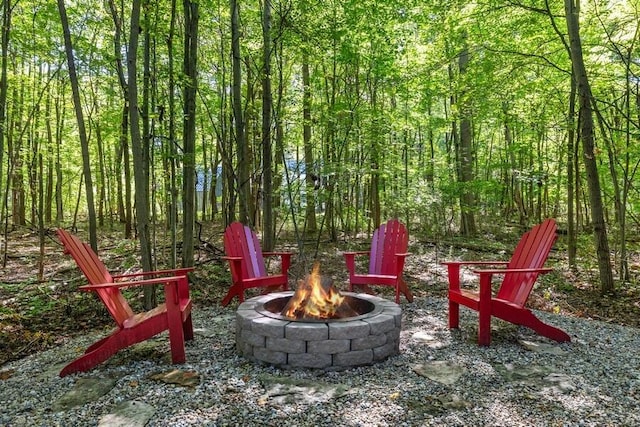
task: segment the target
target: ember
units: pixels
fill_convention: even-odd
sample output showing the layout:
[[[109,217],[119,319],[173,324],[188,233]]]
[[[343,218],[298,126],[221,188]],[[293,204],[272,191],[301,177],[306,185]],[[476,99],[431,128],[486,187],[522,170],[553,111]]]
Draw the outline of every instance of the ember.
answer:
[[[311,273],[305,279],[298,282],[297,289],[281,312],[283,316],[295,319],[335,319],[354,316],[360,314],[351,307],[345,299],[335,287],[331,279],[320,275],[320,264],[316,261]]]

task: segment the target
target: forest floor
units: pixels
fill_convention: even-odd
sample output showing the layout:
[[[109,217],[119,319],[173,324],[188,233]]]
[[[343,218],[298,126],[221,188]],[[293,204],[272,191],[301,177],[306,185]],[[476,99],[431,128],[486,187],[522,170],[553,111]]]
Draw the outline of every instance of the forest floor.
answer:
[[[107,312],[94,295],[76,290],[86,282],[71,259],[64,254],[53,230],[47,232],[43,256],[40,250],[37,233],[26,229],[10,232],[7,247],[6,267],[0,272],[0,365],[59,344],[68,337],[86,333],[88,329],[101,329],[114,326]],[[599,291],[597,270],[581,268],[573,272],[567,268],[565,244],[560,237],[546,264],[555,271],[540,278],[529,300],[529,307],[568,316],[587,318],[640,328],[640,287],[638,280],[640,265],[638,252],[629,260],[634,281],[618,286],[614,295],[602,296]],[[415,239],[410,242],[410,252],[405,269],[405,278],[416,299],[430,294],[446,297],[447,287],[446,270],[439,263],[448,259],[484,260],[507,259],[520,234],[515,230],[499,236],[483,236],[475,241],[441,240],[437,242]],[[314,259],[321,259],[321,273],[332,277],[339,289],[346,289],[347,275],[342,252],[348,250],[367,250],[369,242],[367,235],[352,237],[342,236],[337,244],[309,239],[299,244],[293,236],[280,236],[278,249],[291,251],[295,254],[290,272],[292,284],[309,273]],[[231,281],[226,263],[222,258],[222,229],[206,225],[200,234],[201,245],[196,248],[196,269],[191,276],[191,290],[195,307],[219,304]],[[100,231],[99,244],[101,258],[113,273],[135,272],[138,267],[135,241],[123,239],[118,231]],[[392,289],[375,287],[382,295],[392,297]],[[135,303],[140,305],[139,295],[128,295]],[[235,301],[227,307],[231,312],[238,305]],[[88,233],[78,232],[85,241]],[[157,241],[163,241],[167,236],[160,235]],[[41,265],[43,278],[38,278]]]

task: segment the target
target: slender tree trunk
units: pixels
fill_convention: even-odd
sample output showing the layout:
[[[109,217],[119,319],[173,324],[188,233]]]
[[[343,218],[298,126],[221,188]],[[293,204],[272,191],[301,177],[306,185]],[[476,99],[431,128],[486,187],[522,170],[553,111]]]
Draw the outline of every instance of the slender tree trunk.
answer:
[[[56,223],[59,224],[64,220],[63,187],[62,189],[63,179],[61,157],[61,151],[62,137],[65,126],[65,119],[66,104],[60,94],[63,90],[62,78],[58,78],[57,90],[55,105],[56,130],[55,135],[55,154],[56,158],[55,162],[56,184],[55,194],[56,206]]]
[[[306,217],[305,226],[306,232],[311,233],[317,232],[317,226],[315,208],[314,178],[315,172],[313,149],[311,139],[311,87],[308,55],[306,51],[303,54],[302,72],[303,88],[303,140],[304,152],[305,174]]]
[[[183,242],[182,263],[184,267],[193,266],[193,262],[195,214],[195,181],[196,173],[195,169],[196,113],[197,67],[198,21],[198,3],[188,0],[184,0],[185,28],[184,53],[184,75],[187,80],[184,89],[184,112],[183,135],[184,151],[183,174]]]
[[[114,53],[116,69],[120,86],[122,91],[123,103],[121,117],[120,136],[118,148],[116,150],[116,165],[115,169],[117,194],[118,213],[120,222],[124,223],[124,234],[125,238],[131,238],[133,225],[131,199],[131,178],[129,152],[129,89],[126,81],[124,69],[122,62],[122,47],[121,43],[122,31],[122,15],[119,14],[113,0],[109,0],[109,7],[114,25],[115,31],[113,39],[114,43]],[[124,172],[124,193],[123,195],[122,176]]]
[[[232,43],[232,71],[233,81],[232,90],[233,112],[234,119],[237,165],[236,184],[240,210],[239,215],[239,220],[246,225],[249,221],[249,201],[250,197],[249,176],[249,167],[248,148],[245,139],[245,130],[242,107],[242,98],[241,91],[242,83],[241,66],[240,43],[239,12],[239,6],[237,0],[230,0]]]
[[[11,27],[11,18],[12,8],[9,0],[3,0],[1,4],[2,10],[1,44],[2,55],[0,68],[0,189],[3,188],[3,183],[2,166],[4,163],[5,142],[6,134],[6,112],[8,89],[7,70],[9,53],[8,49]],[[3,239],[4,251],[6,254],[6,249],[7,239]],[[4,217],[4,209],[0,213],[0,217]]]
[[[273,205],[273,166],[271,120],[271,113],[273,106],[271,82],[271,0],[263,0],[263,15],[262,20],[263,42],[263,62],[262,89],[262,141],[263,183],[262,194],[263,228],[262,244],[266,251],[272,251],[275,245]]]
[[[54,147],[54,141],[52,123],[50,119],[52,116],[51,109],[52,99],[51,90],[49,90],[47,95],[46,106],[46,115],[47,119],[45,125],[46,128],[47,152],[46,162],[47,176],[44,199],[45,204],[44,207],[44,221],[48,224],[50,224],[52,220],[53,194],[54,173],[54,163],[53,159],[54,153],[53,149]],[[2,164],[1,159],[0,164]]]
[[[473,192],[469,186],[474,179],[473,169],[474,159],[474,153],[472,143],[471,118],[471,109],[466,96],[463,92],[456,100],[461,103],[458,110],[461,112],[460,123],[460,139],[458,159],[459,159],[459,181],[462,186],[460,198],[461,216],[461,233],[466,236],[474,235],[476,232],[476,228],[474,212],[475,206],[475,197]],[[469,59],[469,52],[466,43],[466,33],[465,36],[465,45],[458,59],[459,70],[460,76],[464,76],[467,70]]]
[[[89,226],[90,243],[93,249],[97,252],[97,232],[96,217],[93,193],[93,184],[91,170],[89,150],[81,101],[74,59],[73,54],[73,50],[64,0],[57,0],[65,42],[70,81],[75,109],[83,161],[83,169],[86,193],[87,207]]]
[[[153,199],[155,192],[150,192],[154,169],[151,165],[152,156],[151,158],[152,143],[151,138],[150,105],[151,67],[150,63],[151,59],[151,21],[149,17],[151,6],[151,2],[145,0],[145,5],[142,9],[143,55],[142,82],[142,102],[139,116],[142,122],[142,127],[140,145],[144,170],[144,186],[147,190],[146,203],[147,209],[148,231],[150,268],[156,270],[156,263],[154,253],[154,240],[155,232],[153,211],[154,207]],[[145,305],[153,307],[156,304],[155,287],[145,287]]]
[[[594,147],[594,128],[592,102],[592,95],[583,57],[579,25],[579,0],[565,0],[565,9],[570,45],[571,59],[577,86],[577,92],[579,100],[580,134],[583,150],[583,158],[586,172],[593,225],[593,230],[600,276],[601,293],[609,293],[614,290],[614,286],[607,233],[605,222],[601,191]]]
[[[574,147],[576,139],[575,132],[575,112],[576,89],[575,78],[572,77],[570,96],[569,101],[568,123],[567,166],[567,212],[568,222],[567,239],[568,263],[570,268],[576,268],[576,260],[577,246],[575,209],[577,197],[574,182],[575,151]]]
[[[134,172],[135,196],[136,223],[141,255],[141,260],[143,271],[151,271],[152,267],[150,233],[149,210],[149,198],[148,177],[145,172],[149,168],[145,163],[143,141],[140,130],[140,123],[138,99],[137,74],[137,56],[140,28],[140,18],[141,0],[132,0],[132,6],[129,44],[127,63],[128,75],[127,74],[129,97],[129,115],[131,140],[133,156]],[[144,308],[148,310],[155,306],[154,296],[145,294]]]
[[[377,96],[378,92],[377,83],[377,78],[373,78],[370,90],[370,99],[373,117],[372,130],[373,139],[371,142],[371,162],[369,195],[371,218],[373,224],[373,228],[377,228],[381,223],[380,188],[380,147],[381,143],[379,139],[380,137],[380,121],[381,119],[378,104]]]
[[[171,16],[169,33],[167,41],[169,76],[168,85],[169,121],[169,131],[168,142],[166,143],[169,178],[168,182],[169,206],[168,213],[169,219],[168,223],[171,237],[171,247],[170,268],[175,268],[177,264],[177,234],[176,232],[178,220],[178,192],[176,174],[176,159],[177,151],[175,145],[176,138],[175,123],[176,119],[175,94],[174,59],[173,50],[173,40],[175,35],[176,15],[176,0],[171,0]]]

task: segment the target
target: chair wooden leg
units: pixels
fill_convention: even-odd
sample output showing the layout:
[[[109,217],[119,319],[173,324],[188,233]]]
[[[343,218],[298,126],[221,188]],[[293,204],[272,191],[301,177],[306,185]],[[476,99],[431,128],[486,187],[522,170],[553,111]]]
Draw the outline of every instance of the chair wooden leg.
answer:
[[[408,302],[413,302],[413,295],[406,282],[403,278],[400,278],[399,281],[398,288],[400,288],[396,290],[396,294],[398,294],[397,303],[399,302],[399,292],[397,291],[402,291],[402,292],[405,296]]]
[[[491,314],[490,309],[485,309],[483,310],[480,306],[479,315],[478,343],[481,346],[490,346],[491,322]]]
[[[221,303],[223,307],[228,305],[235,296],[238,296],[241,302],[245,301],[244,300],[243,290],[240,285],[236,284],[233,284],[226,295],[223,299]]]
[[[571,340],[570,336],[565,332],[557,328],[543,322],[538,318],[529,310],[524,310],[519,316],[520,316],[518,323],[533,330],[538,334],[558,342],[567,342]]]
[[[459,304],[451,301],[449,301],[449,328],[452,329],[457,329],[459,326]]]
[[[193,340],[194,338],[192,319],[192,318],[191,314],[189,314],[182,324],[183,332],[185,340]]]
[[[91,346],[92,350],[86,352],[80,357],[66,365],[61,371],[59,376],[62,377],[79,372],[85,372],[91,369],[110,358],[113,355],[124,347],[120,344],[117,335],[121,331],[117,331],[111,335],[99,341],[100,345],[96,347],[95,345]]]

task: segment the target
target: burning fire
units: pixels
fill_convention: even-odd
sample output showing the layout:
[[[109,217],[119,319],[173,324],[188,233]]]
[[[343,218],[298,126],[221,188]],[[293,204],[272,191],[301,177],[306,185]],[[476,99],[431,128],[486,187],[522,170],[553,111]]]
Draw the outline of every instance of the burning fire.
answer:
[[[317,261],[313,267],[311,274],[306,277],[304,281],[299,281],[297,289],[280,314],[286,317],[300,319],[300,318],[327,319],[345,317],[353,315],[353,310],[345,303],[345,299],[334,286],[331,279],[321,276],[320,271],[320,265]]]

